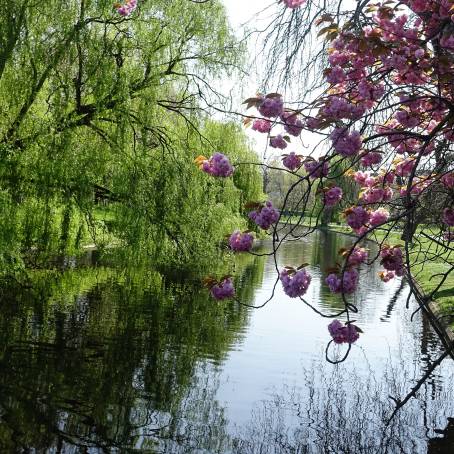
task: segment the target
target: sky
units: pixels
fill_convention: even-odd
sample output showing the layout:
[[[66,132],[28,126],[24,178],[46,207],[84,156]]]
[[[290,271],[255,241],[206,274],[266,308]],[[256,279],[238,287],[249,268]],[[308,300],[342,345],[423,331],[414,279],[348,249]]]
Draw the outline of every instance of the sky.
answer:
[[[223,0],[231,26],[238,36],[242,36],[245,29],[257,29],[261,24],[265,24],[269,15],[279,7],[276,0]],[[267,140],[266,135],[255,132],[248,128],[246,132],[248,136],[252,141],[256,152],[263,157],[264,153],[269,154],[270,150],[267,146]],[[254,80],[256,75],[259,81],[261,74],[256,74],[255,69],[251,71],[251,77],[248,82],[243,82],[243,93],[244,97],[254,96],[258,89],[258,85]],[[238,106],[238,110],[242,110],[242,106]],[[254,46],[254,40],[249,46]]]
[[[243,36],[244,30],[247,29],[251,30],[262,29],[270,22],[271,16],[275,15],[278,9],[285,7],[278,4],[277,0],[223,0],[231,26],[239,38]],[[267,135],[256,132],[248,128],[245,132],[250,139],[257,154],[261,157],[266,160],[272,157],[279,157],[281,154],[293,151],[305,155],[312,154],[312,151],[321,138],[319,135],[304,131],[301,138],[292,138],[292,141],[285,150],[277,150],[267,146],[268,140]],[[244,99],[255,95],[259,88],[259,81],[263,78],[263,74],[260,74],[260,68],[251,67],[249,69],[252,76],[247,80],[241,82],[242,94]],[[254,54],[254,46],[261,49],[261,35],[257,35],[254,39],[249,42],[249,53]],[[242,105],[237,105],[233,109],[241,112],[254,114],[254,108],[247,112]],[[235,86],[235,81],[225,81],[225,90],[227,91]],[[279,133],[284,131],[277,130],[275,134]],[[318,152],[312,156],[318,157]]]
[[[277,2],[274,0],[223,0],[224,5],[225,4],[232,26],[236,29],[248,21],[257,13],[269,6],[271,6]]]

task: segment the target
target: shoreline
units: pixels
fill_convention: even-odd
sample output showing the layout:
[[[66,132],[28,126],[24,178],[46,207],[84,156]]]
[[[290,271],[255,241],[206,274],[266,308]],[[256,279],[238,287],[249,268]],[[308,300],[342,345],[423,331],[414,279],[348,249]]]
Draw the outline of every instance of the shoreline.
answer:
[[[427,316],[439,327],[435,330],[443,337],[443,341],[448,345],[454,342],[454,329],[449,323],[445,321],[446,317],[438,303],[433,300],[423,306]],[[343,231],[339,229],[339,230],[330,226],[315,227],[303,224],[296,225],[289,222],[280,222],[280,224],[288,226],[295,226],[303,228],[309,228],[314,230],[327,231],[340,234],[351,237],[357,238],[357,236],[353,233]],[[421,293],[426,294],[422,290],[422,288],[419,282],[415,281],[417,285],[421,290]],[[368,238],[365,240],[378,244],[375,240]]]

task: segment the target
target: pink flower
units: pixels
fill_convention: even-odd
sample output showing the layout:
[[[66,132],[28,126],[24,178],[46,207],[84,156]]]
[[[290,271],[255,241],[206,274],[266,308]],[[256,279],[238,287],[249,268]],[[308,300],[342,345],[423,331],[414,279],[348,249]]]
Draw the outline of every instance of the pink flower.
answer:
[[[382,160],[382,154],[377,152],[369,152],[362,156],[361,163],[364,167],[370,167],[374,165],[380,164]]]
[[[451,172],[446,174],[441,177],[441,181],[444,186],[449,189],[450,189],[454,188],[454,173]]]
[[[372,101],[376,101],[380,99],[383,95],[385,90],[383,85],[370,82],[364,79],[359,82],[358,87],[358,92],[361,97],[365,100]]]
[[[392,198],[393,194],[393,190],[389,187],[385,187],[384,190],[383,198],[383,202],[390,201]]]
[[[394,183],[395,178],[395,174],[392,172],[388,172],[379,176],[380,180],[381,181],[390,184]]]
[[[274,208],[271,201],[267,201],[266,204],[259,209],[249,212],[249,218],[255,222],[258,226],[265,230],[267,230],[271,225],[276,223],[279,219],[279,211]]]
[[[347,251],[343,253],[346,257],[350,253],[348,260],[348,265],[353,266],[357,266],[366,261],[368,257],[368,251],[364,248],[359,247],[355,247],[351,252]]]
[[[201,168],[205,172],[213,176],[220,177],[228,177],[232,175],[234,170],[227,157],[221,153],[217,152],[208,160],[203,161]]]
[[[450,208],[445,208],[443,212],[442,218],[443,222],[449,226],[454,226],[454,209]]]
[[[288,145],[286,141],[283,137],[283,136],[279,134],[280,135],[275,136],[270,138],[270,146],[274,148],[285,149],[287,146]]]
[[[382,224],[386,222],[389,218],[389,213],[386,209],[382,208],[378,208],[377,210],[371,212],[370,215],[370,224],[373,226],[377,226]]]
[[[309,129],[318,129],[321,123],[321,121],[319,118],[309,117],[306,121],[306,127]]]
[[[284,127],[285,131],[291,135],[296,136],[296,137],[300,135],[303,129],[304,125],[302,121],[298,116],[296,112],[288,111],[284,111],[281,115],[281,119],[284,123]]]
[[[312,159],[305,162],[304,165],[306,171],[309,175],[309,177],[314,179],[327,176],[329,172],[329,166],[328,162],[324,161],[321,157],[319,161],[317,161]]]
[[[369,231],[369,228],[366,226],[361,226],[361,227],[357,229],[353,229],[355,233],[359,236],[361,236],[365,234]]]
[[[332,95],[326,100],[326,104],[320,111],[323,117],[336,120],[345,119],[358,119],[362,117],[366,110],[365,106],[357,104],[354,104],[345,99],[341,97]]]
[[[422,58],[423,56],[424,58],[425,53],[424,49],[420,48],[418,49],[414,52],[415,57],[418,59]]]
[[[356,325],[349,323],[345,325],[338,320],[335,320],[328,325],[328,330],[333,340],[337,344],[347,343],[351,344],[355,342],[359,337],[360,330]]]
[[[254,120],[252,125],[252,129],[261,133],[266,133],[270,132],[272,125],[271,121],[264,119],[258,119]]]
[[[376,185],[377,181],[377,179],[369,174],[368,173],[364,181],[364,186],[371,188]]]
[[[396,276],[403,276],[404,272],[403,255],[402,251],[398,245],[393,247],[386,245],[381,249],[380,254],[381,258],[381,263],[386,270],[395,272]]]
[[[287,7],[291,9],[295,9],[299,7],[305,3],[307,1],[305,0],[283,0],[283,2],[286,6]]]
[[[372,204],[380,202],[383,200],[385,194],[385,190],[383,187],[379,187],[375,186],[377,187],[372,187],[363,192],[362,197],[361,195],[361,200],[369,204]]]
[[[346,78],[346,75],[343,69],[339,66],[333,66],[329,71],[326,77],[327,81],[331,84],[338,84],[344,82]]]
[[[365,186],[366,184],[366,179],[370,178],[370,177],[369,173],[364,172],[360,171],[358,171],[353,174],[353,178],[355,182],[362,186]]]
[[[359,132],[355,131],[349,133],[347,129],[342,127],[338,127],[331,133],[330,137],[333,142],[333,146],[337,153],[343,156],[347,157],[356,155],[361,149],[362,143]]]
[[[454,50],[454,35],[446,34],[444,35],[443,35],[439,42],[441,46],[449,49]]]
[[[258,106],[258,110],[262,116],[269,118],[276,117],[280,116],[283,111],[283,98],[279,95],[272,96],[262,97],[260,102]]]
[[[370,216],[369,212],[361,206],[356,206],[350,208],[345,212],[347,216],[347,224],[353,229],[359,229],[364,226],[369,222]]]
[[[381,280],[386,283],[393,279],[395,277],[395,273],[392,271],[381,271],[383,272],[379,272],[378,274]]]
[[[413,114],[409,112],[406,110],[398,110],[394,116],[399,123],[406,128],[413,128],[417,126],[421,123],[421,120],[417,114]]]
[[[232,233],[229,239],[229,245],[232,250],[237,252],[248,251],[251,249],[254,239],[252,235],[248,232],[242,233],[240,231],[236,231]]]
[[[114,7],[120,15],[125,17],[129,15],[136,9],[137,5],[137,0],[126,0],[126,1],[123,5],[119,3],[114,3]]]
[[[210,292],[213,298],[217,300],[222,300],[233,297],[235,295],[235,291],[232,280],[231,278],[225,278],[211,287]]]
[[[333,273],[329,274],[325,281],[329,288],[332,293],[342,293],[349,294],[353,293],[356,289],[358,284],[359,278],[359,274],[356,269],[352,268],[352,269],[344,271],[342,280],[338,274]]]
[[[289,170],[293,171],[297,169],[301,166],[302,162],[301,156],[295,154],[297,153],[291,151],[289,155],[284,155],[284,158],[282,159],[284,166],[288,168]]]
[[[283,269],[280,273],[280,279],[282,283],[285,292],[288,296],[292,298],[299,297],[303,296],[306,292],[308,288],[311,281],[311,276],[307,273],[305,269],[297,270],[297,271],[290,269]]]
[[[410,175],[414,169],[415,163],[414,159],[408,159],[403,161],[402,161],[397,164],[395,170],[395,174],[402,177],[405,177]]]
[[[325,191],[323,196],[324,202],[325,205],[331,207],[337,204],[341,200],[343,193],[341,188],[337,187],[333,187]]]

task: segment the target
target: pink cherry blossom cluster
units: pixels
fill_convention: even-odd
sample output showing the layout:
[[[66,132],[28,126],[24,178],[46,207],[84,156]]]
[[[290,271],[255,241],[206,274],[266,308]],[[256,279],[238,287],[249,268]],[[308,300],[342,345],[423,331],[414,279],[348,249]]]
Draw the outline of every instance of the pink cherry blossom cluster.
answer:
[[[337,344],[347,343],[351,344],[358,340],[361,330],[355,325],[351,323],[344,324],[338,320],[335,320],[328,325],[328,330],[333,340]]]
[[[233,232],[229,238],[229,245],[232,250],[238,252],[248,251],[252,248],[254,237],[248,232],[240,233],[242,232],[238,231]]]
[[[345,157],[355,156],[360,150],[362,146],[361,138],[359,132],[355,131],[349,132],[346,128],[342,127],[338,127],[331,133],[330,137],[333,142],[333,147],[337,153]]]
[[[220,177],[228,177],[232,175],[234,170],[227,156],[221,153],[216,152],[209,159],[202,162],[202,170],[207,173],[213,176]]]
[[[322,122],[321,118],[309,117],[305,119],[307,120],[306,121],[305,126],[310,130],[312,130],[319,129],[322,123]]]
[[[271,121],[270,121],[266,119],[255,119],[252,125],[252,129],[258,132],[263,133],[268,133],[271,131],[272,125]]]
[[[294,171],[300,168],[302,164],[302,156],[298,155],[294,152],[290,152],[287,156],[287,154],[283,155],[283,160],[282,158],[283,165],[287,168],[292,171]]]
[[[386,270],[378,273],[379,276],[382,281],[386,283],[395,278],[395,273],[392,271],[388,271]]]
[[[286,6],[287,7],[291,9],[295,9],[299,7],[305,3],[307,1],[305,0],[283,0],[283,2]]]
[[[448,189],[453,189],[454,187],[454,175],[453,171],[442,176],[441,179],[442,184]]]
[[[370,172],[357,171],[352,173],[353,178],[362,188],[369,187],[367,188],[373,187],[379,185],[389,184],[394,182],[395,176],[393,172],[382,173],[376,176],[372,176]]]
[[[328,58],[330,66],[325,72],[327,82],[332,86],[317,116],[310,122],[315,129],[327,121],[335,122],[342,119],[357,120],[376,105],[385,93],[383,79],[388,78],[392,83],[404,85],[421,85],[428,82],[433,65],[431,53],[425,47],[425,37],[437,35],[452,18],[452,3],[448,0],[408,0],[403,2],[419,15],[416,20],[410,21],[407,15],[383,4],[377,4],[369,18],[369,25],[365,26],[361,32],[343,30],[335,34]],[[430,153],[433,149],[433,145],[424,143],[414,136],[409,136],[402,128],[418,128],[432,131],[443,118],[447,107],[442,105],[433,97],[410,96],[403,91],[399,94],[401,102],[393,117],[395,123],[378,126],[378,132],[384,135],[389,131],[388,140],[400,153],[413,153],[417,152]],[[447,49],[454,49],[454,39],[450,33],[442,32],[439,44]],[[439,63],[435,70],[441,74],[450,72],[448,61]],[[379,156],[364,158],[363,165],[369,166],[379,162]],[[450,132],[444,129],[443,134],[450,137]],[[346,156],[355,154],[348,151]],[[430,112],[430,117],[424,114]]]
[[[364,248],[356,246],[354,248],[349,250],[342,249],[340,252],[346,260],[346,268],[341,271],[339,269],[339,265],[328,275],[325,281],[332,293],[338,293],[351,294],[356,290],[359,280],[359,271],[355,268],[367,261],[368,255],[368,251]]]
[[[258,118],[252,121],[252,129],[261,133],[269,133],[277,125],[282,125],[286,133],[292,136],[298,137],[306,125],[298,112],[284,107],[284,102],[282,96],[277,93],[271,93],[266,95],[257,95],[257,97],[247,99],[245,102],[249,107],[256,107],[258,111],[264,118]],[[287,145],[286,141],[290,141],[289,136],[284,137],[282,133],[279,133],[270,138],[270,145],[275,148],[284,149]],[[250,118],[243,123],[247,126],[250,122]],[[273,122],[267,119],[275,119]]]
[[[124,4],[116,3],[115,2],[114,7],[120,15],[124,17],[128,16],[134,12],[137,7],[137,0],[126,0]]]
[[[303,129],[304,125],[302,120],[298,116],[296,112],[290,111],[284,111],[280,117],[283,123],[284,123],[284,127],[285,131],[291,135],[296,137],[300,135]]]
[[[412,173],[415,166],[415,160],[411,158],[407,158],[409,159],[399,161],[395,167],[395,174],[402,177],[408,177]]]
[[[449,226],[454,226],[454,209],[450,208],[445,208],[442,215],[442,219],[445,224]]]
[[[222,300],[226,299],[231,298],[235,295],[235,291],[231,277],[227,277],[211,286],[210,291],[213,298],[217,300]]]
[[[295,270],[292,268],[284,268],[280,273],[280,279],[282,283],[284,291],[288,296],[292,298],[299,297],[303,296],[306,292],[310,284],[311,280],[311,276],[304,268],[299,270]]]
[[[371,212],[370,214],[370,218],[369,219],[370,225],[375,227],[383,224],[387,222],[389,218],[389,211],[384,208],[381,207],[376,210]]]
[[[410,155],[416,154],[421,152],[425,155],[429,154],[433,151],[434,147],[433,143],[423,146],[423,144],[420,140],[405,133],[400,122],[399,124],[395,118],[386,124],[377,127],[377,131],[382,137],[386,138],[388,143],[393,147],[398,154],[404,154],[406,153]],[[433,129],[434,124],[425,125],[427,130]]]
[[[278,136],[272,136],[270,139],[270,146],[273,148],[284,149],[288,146],[287,142],[284,137],[280,134],[276,135]]]
[[[272,225],[278,222],[280,215],[278,210],[274,208],[271,201],[267,201],[266,203],[256,210],[249,212],[249,218],[253,221],[260,227],[265,230],[269,229]]]
[[[328,189],[326,189],[323,193],[323,201],[325,206],[332,207],[339,203],[342,198],[343,192],[341,188],[335,186]]]
[[[365,235],[374,229],[399,218],[409,201],[417,207],[417,197],[430,187],[449,190],[454,189],[454,172],[450,171],[441,176],[429,173],[435,161],[444,163],[438,156],[445,145],[453,146],[454,134],[451,109],[454,102],[454,85],[451,80],[454,69],[454,13],[452,0],[402,0],[398,8],[390,2],[372,3],[361,11],[367,18],[364,25],[344,26],[327,13],[318,20],[330,48],[327,57],[329,66],[323,73],[329,86],[306,111],[285,108],[281,94],[273,93],[248,100],[264,118],[253,120],[253,130],[268,134],[277,125],[283,126],[285,133],[274,133],[270,138],[271,147],[285,149],[292,136],[300,136],[303,129],[327,131],[333,147],[328,156],[317,160],[303,158],[294,152],[283,155],[283,165],[293,172],[303,165],[307,175],[300,178],[312,184],[309,179],[328,177],[329,161],[335,170],[345,157],[356,171],[347,172],[360,187],[357,203],[345,211],[346,223],[359,235]],[[357,289],[359,278],[358,266],[368,260],[367,250],[358,246],[344,254],[346,262],[341,270],[339,265],[330,272],[325,281],[333,293],[351,294]],[[384,270],[378,274],[385,283],[405,273],[404,255],[401,246],[383,245],[378,255]],[[285,269],[279,274],[284,290],[292,298],[306,293],[310,278],[304,270]],[[354,342],[361,332],[352,324],[336,321],[330,324],[329,331],[336,343]],[[262,228],[267,229],[279,219],[279,212],[266,203],[249,215]],[[342,189],[335,186],[320,191],[325,206],[334,206],[342,200]],[[437,216],[449,229],[442,236],[448,242],[454,235],[449,228],[454,226],[454,208],[447,207]],[[305,0],[280,0],[290,9],[303,5]],[[444,197],[453,195],[442,190]],[[392,206],[392,217],[386,207]],[[363,170],[357,170],[360,163]]]
[[[373,186],[369,187],[362,192],[360,198],[361,201],[368,204],[375,204],[381,202],[385,202],[391,200],[393,193],[392,189],[388,186],[384,187],[380,186]]]
[[[378,208],[375,210],[369,210],[361,206],[354,206],[345,210],[347,224],[358,234],[362,234],[370,230],[371,227],[376,227],[387,222],[390,216],[389,211],[382,207]]]
[[[275,94],[259,98],[259,102],[257,108],[260,114],[265,117],[270,118],[279,117],[283,113],[284,107],[282,96]]]
[[[320,158],[320,160],[309,159],[304,162],[304,167],[310,178],[314,179],[328,176],[329,170],[329,166],[328,162],[323,159],[325,158]]]
[[[326,104],[320,111],[319,117],[323,118],[327,118],[331,120],[342,120],[340,119],[356,120],[360,118],[364,115],[365,111],[363,106],[352,103],[347,100],[343,98],[338,96],[333,95],[328,97]]]
[[[357,231],[368,224],[370,219],[370,212],[362,206],[355,206],[350,208],[345,211],[347,224],[354,230]]]
[[[359,198],[361,202],[368,204],[375,204],[381,202],[387,202],[391,200],[393,196],[393,191],[389,185],[394,181],[395,174],[391,172],[373,177],[369,172],[356,171],[358,172],[353,172],[353,178],[362,188]]]
[[[375,165],[377,165],[381,163],[383,157],[381,153],[377,152],[368,152],[364,154],[363,155],[361,159],[361,165],[365,167],[371,167]]]
[[[348,257],[347,262],[348,266],[358,266],[366,261],[368,257],[368,251],[364,248],[356,246],[351,251],[347,251],[343,252],[344,256]]]
[[[349,294],[353,293],[356,289],[359,281],[359,273],[355,268],[351,268],[339,273],[330,273],[325,280],[325,281],[329,288],[332,293],[340,293]]]
[[[404,274],[403,252],[399,246],[394,246],[384,245],[380,251],[381,263],[386,270],[392,272],[397,276],[403,276]]]

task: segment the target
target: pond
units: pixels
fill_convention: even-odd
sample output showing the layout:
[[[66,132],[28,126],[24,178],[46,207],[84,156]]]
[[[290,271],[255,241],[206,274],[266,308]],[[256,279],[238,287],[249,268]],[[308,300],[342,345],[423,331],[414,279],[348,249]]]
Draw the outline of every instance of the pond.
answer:
[[[359,290],[353,300],[360,310],[355,319],[364,332],[343,364],[333,365],[325,361],[329,319],[322,318],[301,301],[288,298],[278,284],[274,299],[261,309],[249,309],[234,301],[215,303],[199,285],[184,279],[170,280],[151,270],[126,270],[100,264],[38,274],[31,287],[1,290],[0,336],[0,452],[30,452],[271,453],[425,453],[454,452],[453,437],[454,395],[454,363],[448,358],[388,425],[394,405],[392,398],[403,398],[443,349],[427,320],[418,312],[409,320],[416,307],[412,300],[406,310],[408,288],[401,279],[385,284],[377,278],[377,268],[362,269]],[[302,240],[285,242],[277,254],[278,267],[308,262],[313,279],[306,298],[315,308],[330,315],[342,307],[338,297],[332,295],[324,283],[324,271],[335,263],[339,249],[352,243],[351,237],[327,232],[317,232]],[[273,258],[248,256],[239,257],[235,269],[239,300],[249,304],[261,304],[268,298],[277,278]]]

